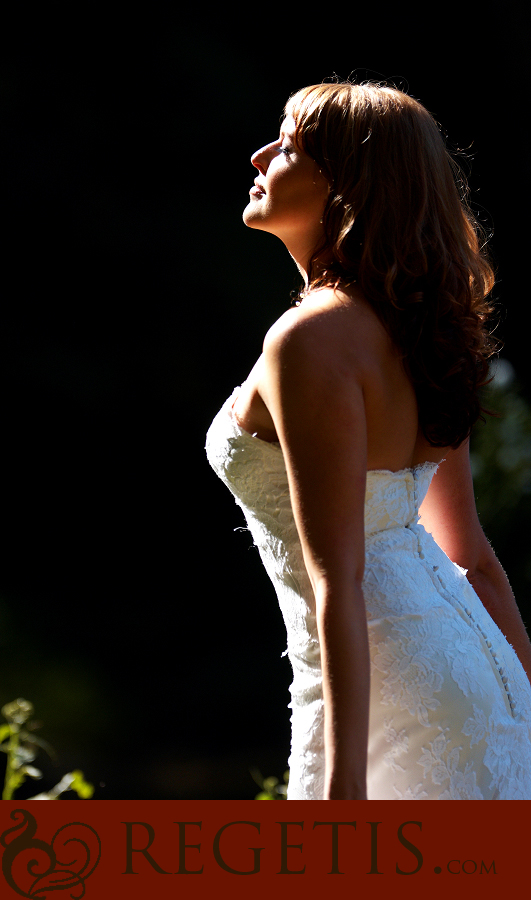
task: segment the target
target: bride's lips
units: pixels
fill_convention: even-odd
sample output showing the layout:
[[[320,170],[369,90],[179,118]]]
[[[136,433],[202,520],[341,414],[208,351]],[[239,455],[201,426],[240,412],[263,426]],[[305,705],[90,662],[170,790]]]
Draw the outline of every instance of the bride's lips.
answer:
[[[259,184],[255,182],[254,186],[251,188],[249,193],[254,196],[258,197],[264,195],[265,195],[265,190]]]

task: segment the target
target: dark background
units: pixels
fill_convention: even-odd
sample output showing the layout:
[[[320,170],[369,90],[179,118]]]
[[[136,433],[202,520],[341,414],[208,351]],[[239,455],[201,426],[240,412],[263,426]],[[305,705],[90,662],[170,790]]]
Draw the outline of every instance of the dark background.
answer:
[[[259,353],[264,332],[289,304],[297,270],[278,239],[244,229],[241,216],[254,175],[249,159],[253,151],[276,136],[283,105],[293,90],[330,77],[388,78],[420,99],[443,125],[452,145],[467,149],[472,204],[494,236],[491,246],[499,273],[496,294],[505,310],[499,333],[527,397],[531,389],[528,361],[528,301],[522,276],[527,252],[526,211],[528,202],[527,23],[524,8],[485,2],[398,7],[338,5],[295,21],[289,8],[225,8],[224,13],[158,14],[151,9],[101,16],[53,4],[27,20],[6,25],[0,67],[2,147],[3,295],[0,326],[1,422],[0,703],[22,695],[33,702],[59,760],[45,772],[46,788],[70,768],[79,767],[96,786],[97,799],[252,798],[257,790],[248,770],[282,775],[289,751],[288,662],[280,659],[286,639],[274,595],[242,525],[242,516],[204,459],[204,435],[213,416],[235,385],[243,381]]]

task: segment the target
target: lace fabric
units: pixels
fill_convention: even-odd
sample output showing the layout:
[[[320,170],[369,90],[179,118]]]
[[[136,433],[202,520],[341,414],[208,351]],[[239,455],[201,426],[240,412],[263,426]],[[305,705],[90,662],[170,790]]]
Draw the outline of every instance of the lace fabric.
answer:
[[[459,567],[452,563],[419,522],[419,509],[437,466],[429,463],[409,471],[368,471],[365,502],[366,567],[363,585],[371,651],[371,688],[368,787],[369,799],[531,799],[531,687],[514,652],[495,625]],[[231,491],[242,510],[265,567],[275,587],[287,634],[288,653],[294,674],[291,687],[292,735],[288,799],[322,799],[324,782],[324,711],[319,643],[314,600],[291,507],[287,475],[280,445],[263,441],[241,429],[232,412],[237,388],[214,419],[207,436],[207,455],[212,466]]]

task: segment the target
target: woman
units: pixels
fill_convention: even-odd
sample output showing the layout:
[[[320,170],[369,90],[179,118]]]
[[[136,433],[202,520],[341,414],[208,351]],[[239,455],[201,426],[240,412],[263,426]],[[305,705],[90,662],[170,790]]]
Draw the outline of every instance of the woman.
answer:
[[[251,158],[258,172],[244,215],[245,225],[275,234],[283,241],[306,281],[299,305],[287,311],[267,333],[262,354],[245,383],[234,392],[213,422],[206,442],[210,462],[237,498],[276,589],[288,632],[288,650],[294,673],[289,799],[531,799],[531,726],[531,649],[507,580],[480,527],[475,508],[468,456],[469,431],[481,412],[478,391],[488,378],[491,269],[480,250],[474,220],[459,194],[439,131],[430,114],[408,95],[386,86],[342,84],[318,84],[299,91],[287,103],[279,137]]]

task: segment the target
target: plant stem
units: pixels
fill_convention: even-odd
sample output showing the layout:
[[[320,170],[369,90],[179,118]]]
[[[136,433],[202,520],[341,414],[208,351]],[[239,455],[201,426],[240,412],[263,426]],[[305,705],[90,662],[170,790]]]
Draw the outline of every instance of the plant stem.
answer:
[[[19,745],[19,730],[17,725],[10,724],[11,732],[7,752],[7,761],[4,787],[2,795],[2,800],[11,800],[13,795],[16,783],[17,757],[17,753]]]

